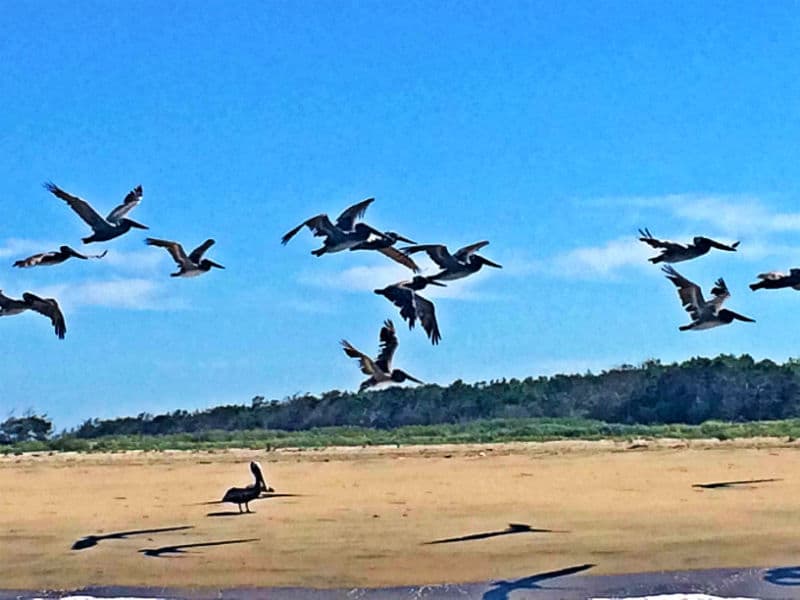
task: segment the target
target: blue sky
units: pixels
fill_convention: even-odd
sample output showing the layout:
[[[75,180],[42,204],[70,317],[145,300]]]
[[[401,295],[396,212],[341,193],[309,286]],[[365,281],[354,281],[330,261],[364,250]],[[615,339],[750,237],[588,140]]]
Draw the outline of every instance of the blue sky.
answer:
[[[668,361],[724,352],[781,360],[798,354],[795,292],[749,292],[756,273],[799,265],[800,14],[795,3],[691,2],[269,2],[14,2],[5,6],[0,47],[0,171],[4,185],[0,257],[7,265],[0,287],[13,298],[28,290],[58,297],[67,316],[68,336],[59,342],[46,320],[32,313],[0,320],[0,416],[29,409],[50,414],[59,429],[86,419],[246,402],[255,394],[277,399],[296,393],[356,388],[362,376],[337,345],[343,336],[365,352],[375,352],[382,319],[400,320],[393,306],[370,291],[408,275],[381,256],[363,252],[312,257],[316,242],[306,229],[283,248],[280,235],[311,215],[339,211],[368,196],[376,197],[366,221],[423,242],[458,247],[483,239],[492,241],[483,254],[505,266],[426,294],[436,301],[443,341],[433,348],[420,330],[401,329],[396,364],[428,382],[471,381],[606,368],[656,357]],[[733,294],[727,306],[758,320],[694,334],[677,331],[687,320],[672,286],[646,259],[652,253],[635,239],[637,228],[647,226],[657,236],[680,240],[701,234],[742,242],[737,254],[719,252],[677,267],[706,290],[723,275]],[[141,182],[145,198],[131,216],[151,227],[84,250],[110,250],[106,259],[23,271],[10,268],[13,260],[66,243],[79,247],[89,228],[40,185],[47,179],[86,199],[104,214]],[[228,267],[197,279],[171,280],[173,265],[165,251],[143,245],[146,233],[194,246],[211,236],[218,241],[207,255]]]

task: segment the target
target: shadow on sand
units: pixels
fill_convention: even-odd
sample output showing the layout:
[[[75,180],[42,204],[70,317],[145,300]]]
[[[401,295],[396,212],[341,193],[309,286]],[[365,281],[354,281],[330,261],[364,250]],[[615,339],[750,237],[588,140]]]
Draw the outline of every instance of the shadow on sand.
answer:
[[[766,572],[763,579],[769,583],[781,586],[800,586],[800,566],[796,566],[792,567],[787,567],[771,569]]]
[[[728,488],[738,486],[743,486],[771,482],[782,481],[782,479],[776,478],[768,478],[766,479],[756,479],[732,481],[716,482],[700,484],[693,484],[692,488],[713,489]]]
[[[494,587],[483,594],[482,600],[508,600],[511,592],[519,590],[549,589],[540,587],[539,582],[545,581],[551,579],[581,572],[589,569],[595,566],[594,564],[585,564],[538,574],[511,581],[498,581],[493,583]]]
[[[537,529],[522,523],[510,523],[506,529],[497,531],[485,532],[456,537],[440,539],[422,543],[421,545],[431,545],[452,543],[485,539],[493,537],[517,534],[522,533],[568,533],[567,531],[546,529]]]
[[[186,554],[189,548],[209,547],[233,544],[244,543],[259,541],[258,537],[247,539],[227,540],[211,542],[204,542],[164,546],[157,548],[149,548],[137,550],[138,552],[151,557],[165,557],[162,555],[181,554]]]
[[[151,534],[156,533],[184,530],[193,528],[193,526],[177,526],[151,529],[134,530],[97,535],[88,535],[74,542],[71,548],[73,550],[80,550],[95,546],[102,540],[111,539],[125,539],[130,536]]]

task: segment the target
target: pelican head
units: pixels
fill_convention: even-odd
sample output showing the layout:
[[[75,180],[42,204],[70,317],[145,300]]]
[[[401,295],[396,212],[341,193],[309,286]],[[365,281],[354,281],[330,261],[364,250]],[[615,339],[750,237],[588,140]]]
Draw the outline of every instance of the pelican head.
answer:
[[[267,486],[260,468],[259,464],[255,461],[251,461],[250,466],[251,471],[255,478],[258,486],[261,491],[266,492],[272,492],[275,490],[272,488]]]
[[[729,323],[734,320],[738,320],[746,322],[756,322],[754,319],[744,316],[727,309],[724,309],[719,311],[717,315],[721,321],[725,323]]]
[[[425,384],[421,380],[417,379],[405,372],[396,368],[391,374],[391,380],[397,383],[400,383],[409,380],[421,384]]]
[[[416,244],[416,242],[405,237],[395,232],[391,231],[388,231],[384,233],[385,236],[395,240],[396,241],[400,241],[411,244]]]
[[[721,250],[735,252],[740,242],[738,241],[730,245],[723,244],[712,239],[702,236],[697,236],[693,238],[693,244],[698,247],[709,248],[713,247]]]
[[[123,218],[119,220],[119,225],[126,228],[126,229],[135,228],[146,230],[150,228],[131,219],[127,218]]]

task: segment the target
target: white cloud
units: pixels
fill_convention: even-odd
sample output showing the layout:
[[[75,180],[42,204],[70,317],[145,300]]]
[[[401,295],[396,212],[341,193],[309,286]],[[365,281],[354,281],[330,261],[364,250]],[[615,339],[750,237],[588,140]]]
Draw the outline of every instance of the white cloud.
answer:
[[[48,241],[37,240],[17,238],[10,238],[5,240],[0,248],[0,258],[5,258],[10,257],[16,259],[26,258],[28,255],[55,250],[57,250],[61,244]]]
[[[56,298],[61,306],[70,309],[85,306],[94,306],[138,310],[168,310],[182,308],[181,302],[164,296],[162,286],[159,282],[141,278],[121,278],[112,280],[96,281],[89,281],[59,284],[37,289],[37,295]]]

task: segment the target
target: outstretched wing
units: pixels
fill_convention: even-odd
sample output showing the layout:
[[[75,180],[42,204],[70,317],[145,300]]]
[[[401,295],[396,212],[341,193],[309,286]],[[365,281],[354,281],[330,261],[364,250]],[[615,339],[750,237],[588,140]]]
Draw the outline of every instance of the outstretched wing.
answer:
[[[165,248],[169,253],[178,266],[183,266],[189,260],[181,244],[173,241],[150,238],[146,238],[144,242],[148,245]]]
[[[66,192],[51,182],[45,182],[44,187],[57,197],[67,202],[70,207],[75,212],[91,227],[96,230],[108,227],[108,223],[84,200]]]
[[[416,322],[417,315],[416,306],[416,296],[412,290],[398,285],[392,285],[379,292],[392,302],[396,306],[400,309],[400,316],[408,323],[409,328],[413,328]]]
[[[678,293],[682,303],[683,307],[693,319],[697,319],[702,309],[706,304],[699,286],[682,276],[672,266],[664,266],[662,270],[670,281],[678,288]]]
[[[398,345],[398,341],[392,320],[386,320],[380,332],[380,352],[375,363],[378,368],[385,373],[390,373],[392,359]]]
[[[369,198],[351,206],[340,214],[336,221],[336,226],[343,231],[350,231],[353,229],[356,219],[361,218],[369,205],[374,201],[374,198]]]
[[[669,241],[654,238],[647,228],[643,229],[645,230],[639,229],[640,236],[639,240],[649,245],[654,248],[669,250],[687,249],[686,245]]]
[[[771,272],[761,273],[757,275],[757,279],[772,281],[778,281],[786,278],[789,276],[781,272],[773,271]]]
[[[33,267],[41,264],[46,259],[55,255],[57,253],[51,252],[46,253],[39,253],[26,258],[15,261],[13,264],[14,267],[25,268]]]
[[[142,186],[140,185],[129,192],[124,199],[123,203],[113,209],[106,218],[107,221],[114,224],[118,224],[123,217],[135,207],[139,204],[143,196]]]
[[[722,305],[730,296],[729,291],[723,279],[719,278],[715,283],[715,285],[711,291],[713,298],[709,300],[709,304],[713,305],[715,311],[718,311]]]
[[[282,237],[281,242],[285,246],[304,226],[308,226],[316,237],[335,235],[336,228],[326,214],[321,214],[311,218],[297,226]]]
[[[415,293],[416,313],[427,335],[433,344],[438,344],[441,338],[435,314],[435,308],[433,303]]]
[[[377,370],[375,364],[370,357],[358,350],[345,340],[341,340],[341,344],[345,353],[350,357],[358,359],[362,373],[369,375],[373,375]]]
[[[428,244],[416,245],[406,247],[401,250],[404,254],[409,255],[418,252],[423,251],[427,253],[431,260],[443,269],[450,269],[459,267],[461,263],[456,258],[452,256],[444,245]]]
[[[470,255],[474,254],[476,252],[489,244],[489,241],[481,241],[461,248],[454,253],[453,257],[457,260],[461,262],[466,262]]]
[[[208,239],[190,253],[188,257],[191,262],[198,264],[202,258],[204,254],[209,248],[215,244],[215,239]]]
[[[35,311],[50,318],[52,324],[53,324],[56,336],[61,339],[65,338],[66,328],[64,317],[55,299],[43,299],[31,293],[27,292],[23,294],[23,299],[30,308]]]
[[[377,250],[389,258],[410,269],[414,272],[419,272],[419,268],[411,258],[393,246],[382,248]]]

